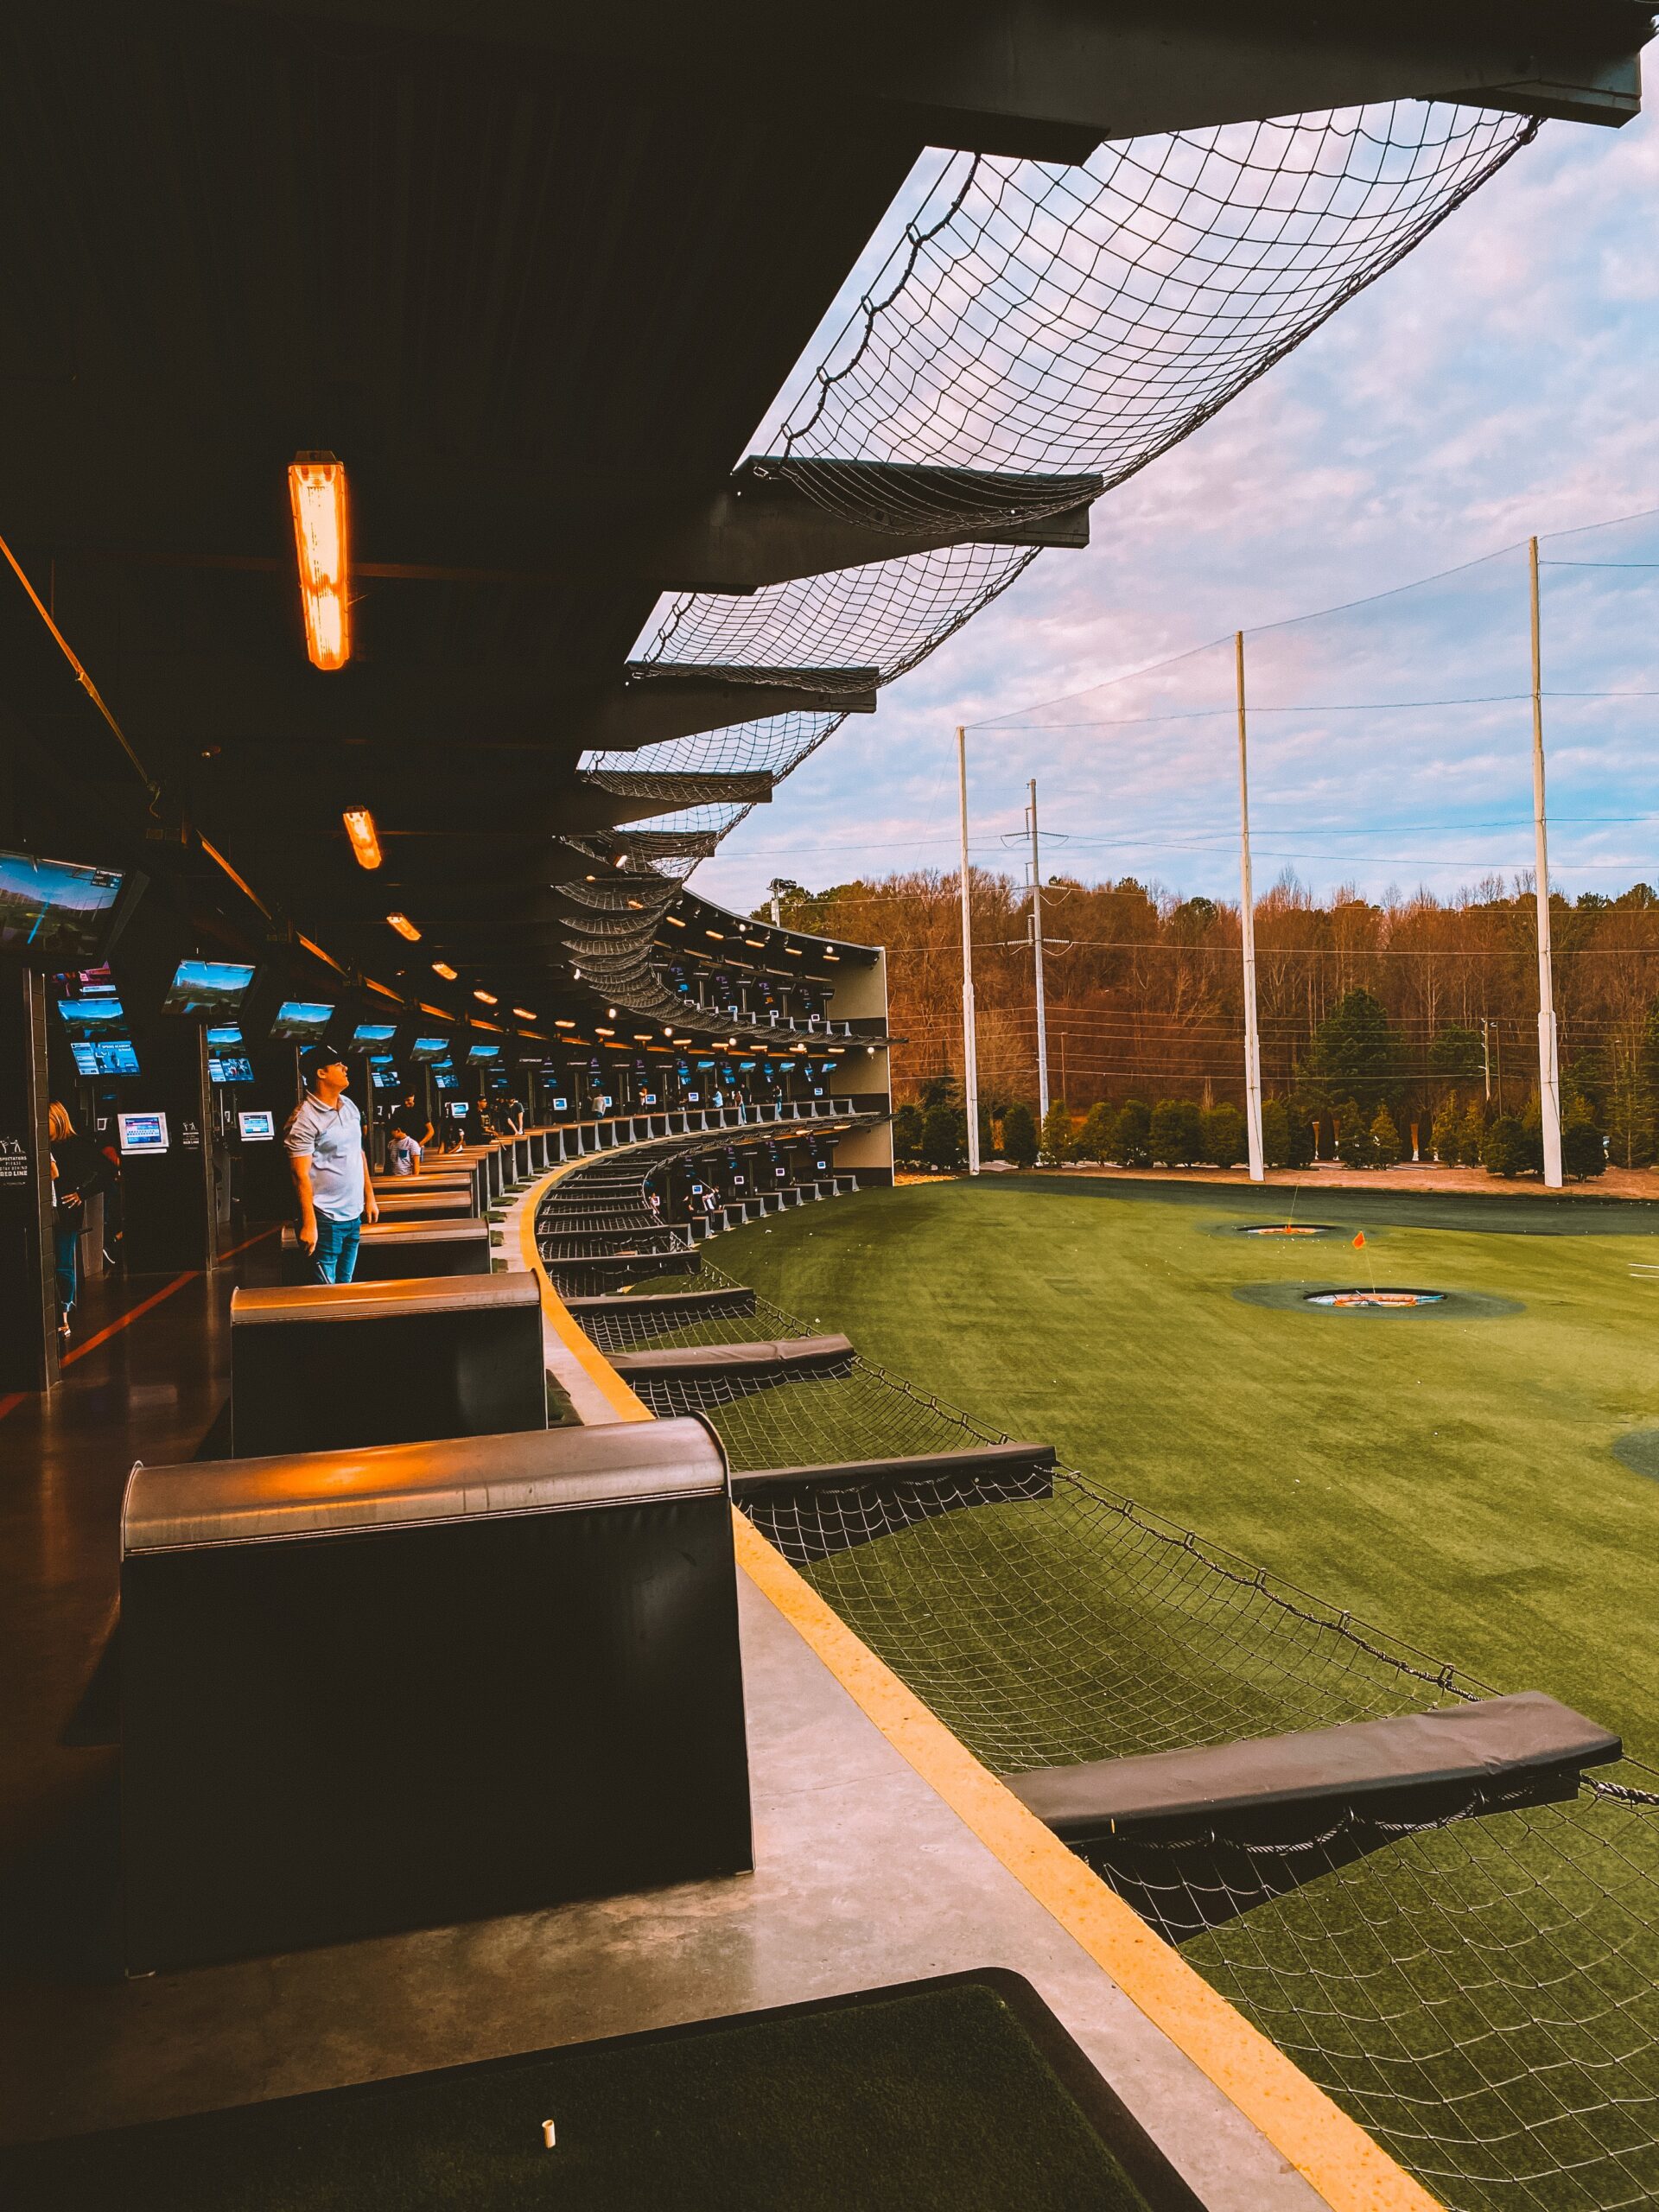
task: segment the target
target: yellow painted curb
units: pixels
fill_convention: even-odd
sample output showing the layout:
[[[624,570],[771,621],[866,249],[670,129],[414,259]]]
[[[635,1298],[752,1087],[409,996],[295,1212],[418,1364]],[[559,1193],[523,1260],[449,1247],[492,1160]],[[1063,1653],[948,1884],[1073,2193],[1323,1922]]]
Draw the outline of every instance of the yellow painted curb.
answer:
[[[543,1311],[555,1331],[622,1421],[647,1421],[654,1418],[574,1320],[552,1285],[536,1244],[535,1226],[539,1202],[548,1191],[577,1168],[588,1164],[597,1155],[588,1154],[563,1162],[534,1185],[524,1204],[520,1222],[521,1249],[526,1266],[538,1281]]]
[[[1440,2212],[1437,2202],[1269,2040],[1257,2031],[966,1749],[948,1728],[851,1630],[740,1511],[734,1512],[738,1561],[908,1763],[1155,2025],[1201,2069],[1337,2212]]]

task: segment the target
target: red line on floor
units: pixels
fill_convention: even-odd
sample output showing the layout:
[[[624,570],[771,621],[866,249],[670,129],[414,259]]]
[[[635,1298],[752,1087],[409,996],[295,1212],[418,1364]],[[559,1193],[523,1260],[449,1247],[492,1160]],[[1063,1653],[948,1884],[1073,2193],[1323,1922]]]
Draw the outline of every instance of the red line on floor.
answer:
[[[64,1369],[98,1347],[191,1281],[199,1279],[201,1270],[183,1272],[167,1285],[121,1315],[111,1324],[64,1355],[59,1364]],[[217,1256],[223,1262],[277,1233],[276,1228],[269,1228]],[[0,1399],[0,1419],[3,1419],[33,1393],[15,1393]]]
[[[121,1315],[117,1319],[62,1357],[60,1367],[67,1367],[94,1350],[189,1282],[200,1278],[200,1270],[191,1270],[181,1274],[167,1285]]]
[[[273,1226],[264,1231],[258,1232],[238,1245],[218,1255],[220,1263],[278,1233],[277,1228]]]

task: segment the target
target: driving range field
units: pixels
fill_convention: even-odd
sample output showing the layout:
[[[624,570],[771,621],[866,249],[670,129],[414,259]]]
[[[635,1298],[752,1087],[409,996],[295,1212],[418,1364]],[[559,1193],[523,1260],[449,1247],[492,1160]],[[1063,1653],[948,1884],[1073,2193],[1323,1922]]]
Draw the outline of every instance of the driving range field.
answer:
[[[1618,1439],[1659,1426],[1659,1281],[1631,1271],[1659,1262],[1659,1207],[1609,1202],[1303,1188],[1293,1217],[1341,1230],[1319,1241],[1239,1235],[1242,1225],[1286,1219],[1291,1193],[1189,1184],[1013,1175],[908,1185],[804,1209],[719,1239],[711,1258],[807,1322],[848,1333],[861,1353],[1018,1438],[1048,1442],[1084,1473],[1501,1690],[1544,1689],[1622,1734],[1635,1758],[1659,1759],[1659,1480],[1614,1456]],[[1300,1309],[1302,1287],[1376,1285],[1454,1291],[1444,1307],[1403,1313]]]

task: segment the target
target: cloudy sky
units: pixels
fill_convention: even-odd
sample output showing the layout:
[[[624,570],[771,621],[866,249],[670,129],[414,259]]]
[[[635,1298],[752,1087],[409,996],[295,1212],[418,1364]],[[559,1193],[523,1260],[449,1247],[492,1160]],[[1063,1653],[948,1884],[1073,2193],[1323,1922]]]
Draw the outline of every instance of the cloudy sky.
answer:
[[[1008,868],[1031,775],[1055,838],[1045,868],[1096,879],[1130,874],[1185,894],[1236,895],[1237,795],[1230,632],[1247,630],[1257,887],[1290,865],[1316,890],[1456,887],[1531,863],[1526,536],[1541,533],[1552,877],[1571,893],[1659,876],[1659,522],[1649,517],[1603,535],[1560,536],[1659,507],[1659,118],[1649,113],[1619,133],[1554,123],[1410,257],[1198,433],[1096,505],[1089,552],[1046,554],[1014,588],[799,769],[698,874],[700,888],[747,907],[777,874],[819,887],[856,875],[955,864],[955,725],[969,724],[974,857]],[[1370,603],[1319,621],[1295,619],[1358,601]],[[1116,680],[1178,656],[1178,665],[1128,683]]]

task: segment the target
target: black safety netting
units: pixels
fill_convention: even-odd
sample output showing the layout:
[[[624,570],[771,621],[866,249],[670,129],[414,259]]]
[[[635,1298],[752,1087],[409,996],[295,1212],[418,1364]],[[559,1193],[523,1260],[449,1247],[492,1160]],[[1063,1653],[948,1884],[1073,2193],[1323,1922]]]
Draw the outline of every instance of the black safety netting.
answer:
[[[1035,556],[1033,547],[977,542],[906,554],[899,534],[926,523],[990,530],[1076,502],[1062,480],[1086,471],[1110,488],[1185,436],[1412,248],[1535,134],[1536,124],[1510,114],[1446,103],[1401,102],[1109,143],[1075,168],[971,155],[933,156],[935,178],[893,253],[785,416],[767,467],[830,512],[894,536],[896,557],[738,595],[684,593],[664,605],[641,651],[648,664],[876,669],[884,683],[907,671],[1017,579]],[[783,714],[626,753],[594,753],[582,764],[594,773],[788,772],[840,726],[838,713]],[[901,484],[838,467],[855,461],[921,471]]]
[[[1659,1775],[1627,1760],[1584,1775],[1566,1802],[1521,1803],[1513,1786],[1477,1785],[1430,1818],[1392,1821],[1351,1809],[1294,1833],[1213,1832],[1083,1854],[1217,1986],[1446,2204],[1459,2212],[1611,2212],[1659,2198]],[[989,1767],[1005,1775],[1380,1719],[1492,1694],[1471,1679],[1063,1465],[1041,1478],[967,1466],[973,1452],[1008,1442],[998,1430],[857,1357],[841,1376],[759,1388],[690,1379],[678,1387],[673,1409],[702,1412],[725,1441],[741,1503],[834,1608]],[[834,1317],[796,1318],[762,1298],[680,1326],[671,1312],[650,1315],[646,1285],[638,1320],[611,1307],[594,1334],[607,1348],[725,1344],[822,1334]],[[848,1476],[756,1494],[743,1481],[756,1470],[842,1469]],[[860,1481],[859,1466],[902,1456],[944,1464],[904,1484]],[[737,1294],[744,1287],[704,1259],[698,1284]]]

